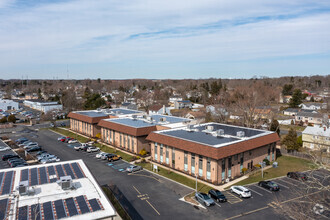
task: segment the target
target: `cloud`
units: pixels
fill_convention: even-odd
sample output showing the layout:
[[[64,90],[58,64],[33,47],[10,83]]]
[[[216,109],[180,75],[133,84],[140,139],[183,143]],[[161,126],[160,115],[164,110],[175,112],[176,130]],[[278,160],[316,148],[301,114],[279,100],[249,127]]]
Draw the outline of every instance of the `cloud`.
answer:
[[[90,0],[68,1],[32,1],[28,4],[21,5],[21,1],[6,1],[0,2],[0,60],[4,63],[0,67],[0,72],[31,65],[40,66],[47,64],[58,66],[69,63],[77,65],[104,63],[115,63],[119,66],[130,63],[134,66],[138,63],[160,63],[159,70],[164,71],[170,65],[177,66],[179,62],[189,70],[192,62],[201,64],[210,63],[216,68],[216,62],[236,62],[250,60],[284,57],[326,54],[330,54],[330,31],[329,16],[330,5],[329,1],[295,0],[289,1],[254,0],[248,1],[240,0],[226,1],[222,0],[186,1],[178,1],[134,0],[129,2],[102,0],[94,1]],[[138,65],[142,72],[143,67]]]

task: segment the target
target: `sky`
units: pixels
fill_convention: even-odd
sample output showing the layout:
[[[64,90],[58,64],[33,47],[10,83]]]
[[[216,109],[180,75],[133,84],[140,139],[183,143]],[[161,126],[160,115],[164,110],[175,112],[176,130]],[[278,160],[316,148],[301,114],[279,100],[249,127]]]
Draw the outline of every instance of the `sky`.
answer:
[[[324,0],[179,0],[116,0],[0,0],[0,79],[20,78],[37,79],[84,79],[88,78],[115,79],[146,78],[150,79],[219,78],[249,78],[257,76],[275,77],[292,76],[330,75],[330,0]]]

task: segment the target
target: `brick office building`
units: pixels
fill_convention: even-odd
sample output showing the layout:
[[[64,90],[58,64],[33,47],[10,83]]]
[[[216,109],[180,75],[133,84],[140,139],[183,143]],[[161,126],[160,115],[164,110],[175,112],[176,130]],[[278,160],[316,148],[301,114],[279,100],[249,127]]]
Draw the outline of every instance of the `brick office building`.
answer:
[[[178,127],[182,127],[191,120],[183,118],[161,115],[146,115],[142,116],[139,116],[122,118],[112,119],[106,119],[100,120],[98,126],[101,127],[101,137],[103,141],[112,145],[123,149],[130,152],[137,154],[143,149],[150,153],[150,143],[145,138],[153,131],[168,129]]]
[[[125,109],[117,108],[115,109],[100,109],[96,110],[78,111],[74,111],[69,113],[68,116],[70,119],[70,129],[77,132],[91,137],[95,137],[97,134],[101,133],[101,129],[98,125],[99,121],[103,119],[114,118],[128,117],[134,115],[141,115],[144,113],[140,111]]]
[[[151,158],[154,162],[159,163],[193,176],[198,175],[199,178],[216,184],[221,184],[229,179],[234,178],[240,175],[242,168],[246,168],[250,169],[255,165],[267,158],[271,161],[275,160],[276,142],[280,140],[276,132],[267,131],[229,125],[214,123],[208,123],[194,126],[190,125],[186,127],[152,132],[148,135],[147,140],[151,141]]]

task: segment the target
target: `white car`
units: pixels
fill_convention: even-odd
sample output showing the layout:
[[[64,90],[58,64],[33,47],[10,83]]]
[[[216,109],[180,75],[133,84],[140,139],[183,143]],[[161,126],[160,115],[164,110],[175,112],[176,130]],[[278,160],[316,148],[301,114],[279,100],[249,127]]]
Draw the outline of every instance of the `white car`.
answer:
[[[74,149],[78,151],[79,150],[80,150],[87,145],[84,143],[82,143],[82,144],[74,147]]]
[[[73,140],[69,140],[68,143],[70,144],[74,143],[78,143],[78,140],[72,139]]]
[[[132,165],[128,167],[127,166],[126,171],[131,173],[134,172],[144,169],[140,166]]]
[[[60,159],[56,157],[52,157],[54,158],[43,159],[39,162],[42,164],[51,163],[53,162],[57,162],[61,160]]]
[[[236,193],[238,195],[242,198],[243,196],[243,198],[247,198],[251,197],[251,193],[250,190],[242,186],[233,186],[231,187],[230,188],[232,193]]]
[[[89,153],[93,152],[97,152],[101,150],[100,149],[95,147],[88,147],[86,151]]]
[[[6,151],[12,149],[9,147],[0,147],[0,151]]]
[[[101,159],[101,157],[106,155],[108,153],[104,152],[101,152],[97,154],[96,155],[95,157],[99,159]]]

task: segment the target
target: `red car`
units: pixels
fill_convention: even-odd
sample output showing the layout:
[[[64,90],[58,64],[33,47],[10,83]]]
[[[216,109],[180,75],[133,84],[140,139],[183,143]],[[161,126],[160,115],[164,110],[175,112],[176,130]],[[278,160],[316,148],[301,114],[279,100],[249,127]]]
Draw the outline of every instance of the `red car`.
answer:
[[[64,137],[66,138],[62,137],[64,138],[60,139],[61,142],[65,142],[66,140],[70,138],[71,137]]]

